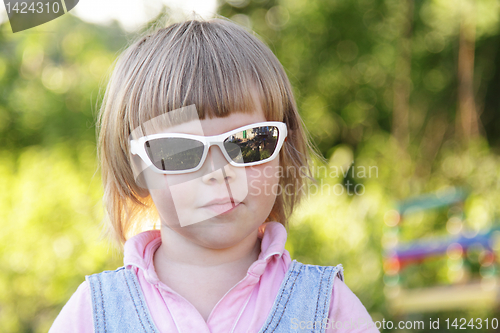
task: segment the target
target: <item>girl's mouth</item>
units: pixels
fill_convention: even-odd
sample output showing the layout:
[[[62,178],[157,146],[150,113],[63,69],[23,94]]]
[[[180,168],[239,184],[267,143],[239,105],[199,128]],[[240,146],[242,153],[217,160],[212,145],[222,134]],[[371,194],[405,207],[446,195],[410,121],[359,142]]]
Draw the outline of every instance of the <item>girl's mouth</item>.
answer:
[[[220,215],[221,214],[228,213],[234,210],[239,207],[241,203],[235,202],[228,202],[226,203],[216,204],[212,204],[203,206],[203,208],[209,209],[210,210],[215,213]]]

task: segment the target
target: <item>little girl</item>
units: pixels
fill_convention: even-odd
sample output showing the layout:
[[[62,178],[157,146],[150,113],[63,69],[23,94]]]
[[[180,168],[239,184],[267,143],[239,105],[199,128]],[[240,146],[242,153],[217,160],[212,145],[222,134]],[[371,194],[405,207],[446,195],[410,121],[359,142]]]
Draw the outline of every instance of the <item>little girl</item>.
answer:
[[[344,283],[342,265],[325,267],[303,264],[292,260],[285,249],[287,220],[304,193],[298,190],[310,179],[309,160],[311,150],[284,70],[269,48],[247,31],[225,19],[215,19],[207,22],[194,20],[171,25],[138,40],[120,56],[107,88],[99,118],[99,143],[105,201],[110,220],[109,233],[124,249],[124,267],[87,276],[57,317],[49,332],[378,332],[364,306]],[[160,230],[140,231],[144,223],[155,219],[161,222]]]

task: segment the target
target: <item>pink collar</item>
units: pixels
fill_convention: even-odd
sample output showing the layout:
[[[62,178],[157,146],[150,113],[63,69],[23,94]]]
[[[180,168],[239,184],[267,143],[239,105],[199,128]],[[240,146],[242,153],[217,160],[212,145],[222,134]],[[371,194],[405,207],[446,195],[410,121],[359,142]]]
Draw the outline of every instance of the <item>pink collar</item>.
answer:
[[[160,282],[153,265],[153,256],[155,252],[161,244],[161,237],[160,230],[150,230],[141,233],[127,240],[124,247],[124,265],[129,267],[133,266],[142,270],[147,281],[153,284],[159,284]],[[269,261],[274,257],[281,258],[285,249],[287,234],[285,227],[281,223],[275,222],[266,222],[259,229],[259,238],[261,238],[261,252],[257,260],[248,268],[248,274],[259,278],[263,273]]]

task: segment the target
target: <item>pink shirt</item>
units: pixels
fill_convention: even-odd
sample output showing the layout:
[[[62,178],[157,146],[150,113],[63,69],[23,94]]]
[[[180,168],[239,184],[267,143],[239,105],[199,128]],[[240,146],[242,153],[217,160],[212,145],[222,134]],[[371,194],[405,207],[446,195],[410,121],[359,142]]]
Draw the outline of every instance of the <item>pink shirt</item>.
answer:
[[[127,241],[124,250],[124,265],[133,269],[137,276],[154,323],[160,332],[257,332],[261,329],[269,314],[284,277],[291,262],[290,256],[285,247],[287,235],[286,230],[282,224],[275,222],[268,222],[264,234],[258,236],[262,238],[261,252],[257,260],[249,268],[246,276],[225,294],[214,307],[206,322],[193,305],[158,279],[153,263],[153,256],[161,243],[160,230],[147,231],[137,235]],[[335,328],[329,328],[326,332],[378,332],[365,308],[355,295],[337,276],[334,281],[329,313],[330,322],[343,322]],[[93,332],[93,321],[90,289],[86,280],[79,287],[64,307],[50,329],[49,333],[70,332]],[[351,325],[362,321],[372,325]],[[302,323],[305,330],[307,323]]]

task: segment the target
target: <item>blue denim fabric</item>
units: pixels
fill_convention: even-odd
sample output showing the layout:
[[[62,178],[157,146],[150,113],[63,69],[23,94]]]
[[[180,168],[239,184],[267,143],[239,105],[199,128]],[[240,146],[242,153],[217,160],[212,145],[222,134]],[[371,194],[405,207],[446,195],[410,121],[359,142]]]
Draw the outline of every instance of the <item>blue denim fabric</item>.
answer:
[[[334,266],[327,266],[305,265],[294,260],[285,276],[268,318],[260,331],[262,333],[289,333],[295,331],[293,323],[315,323],[312,329],[307,329],[307,332],[319,333],[325,331],[325,327],[320,323],[327,319],[335,274],[343,281],[343,270],[341,265]],[[134,273],[123,266],[115,271],[107,271],[86,277],[90,286],[93,310],[94,329],[95,333],[120,332],[159,332],[153,322],[137,279]]]
[[[260,333],[287,333],[300,331],[305,332],[325,332],[326,325],[324,321],[328,318],[331,295],[334,280],[336,273],[342,281],[343,279],[343,270],[342,265],[332,266],[327,266],[305,265],[294,260],[291,264],[279,291],[270,314]],[[306,331],[299,327],[307,327]]]
[[[122,267],[114,271],[106,271],[86,277],[89,282],[92,300],[94,328],[94,332],[98,333],[125,332],[136,332],[159,333],[152,319],[136,276],[131,270]]]

